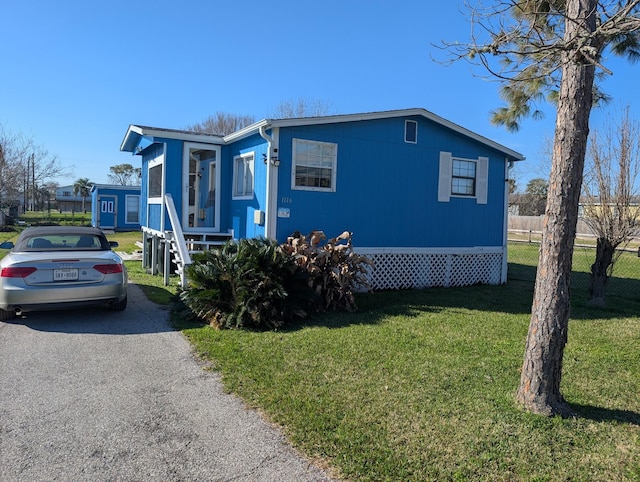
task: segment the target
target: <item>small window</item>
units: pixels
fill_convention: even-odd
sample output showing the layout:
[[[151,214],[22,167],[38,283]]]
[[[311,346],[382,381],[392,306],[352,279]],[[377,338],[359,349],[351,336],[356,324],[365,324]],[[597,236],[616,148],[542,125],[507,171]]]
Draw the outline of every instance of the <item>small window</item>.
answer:
[[[337,144],[332,143],[293,139],[293,148],[292,189],[305,190],[326,191],[335,192],[336,188]]]
[[[439,159],[438,202],[449,202],[452,196],[474,198],[478,204],[487,204],[488,198],[488,179],[489,159],[486,157],[479,157],[476,159],[466,159],[453,157],[451,152],[440,152]]]
[[[240,155],[234,158],[234,187],[233,198],[253,198],[254,180],[254,153]]]
[[[452,159],[452,180],[451,193],[452,195],[475,196],[476,186],[476,162],[472,161],[457,159]]]
[[[417,143],[417,121],[407,120],[405,122],[405,143]]]
[[[139,196],[135,195],[126,195],[126,215],[125,222],[129,224],[135,224],[139,223]]]
[[[158,164],[154,166],[149,168],[148,191],[148,197],[152,198],[155,197],[162,197],[162,186],[163,164]]]

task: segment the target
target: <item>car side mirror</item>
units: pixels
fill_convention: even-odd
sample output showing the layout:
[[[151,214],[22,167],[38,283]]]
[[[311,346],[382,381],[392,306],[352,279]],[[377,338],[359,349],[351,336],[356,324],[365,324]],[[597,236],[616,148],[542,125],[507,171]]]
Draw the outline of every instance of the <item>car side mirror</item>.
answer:
[[[109,241],[109,244],[111,248],[117,248],[119,245],[120,244],[116,241]]]
[[[14,248],[14,243],[10,241],[6,241],[1,243],[0,244],[0,249],[10,249]]]

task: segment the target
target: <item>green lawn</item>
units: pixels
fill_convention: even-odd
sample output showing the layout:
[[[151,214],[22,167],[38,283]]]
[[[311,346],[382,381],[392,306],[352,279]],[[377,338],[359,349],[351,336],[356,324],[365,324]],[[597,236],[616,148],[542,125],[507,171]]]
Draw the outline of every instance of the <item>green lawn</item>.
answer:
[[[222,373],[224,385],[281,426],[295,445],[311,457],[323,461],[348,480],[640,480],[640,322],[636,311],[617,306],[615,310],[589,310],[576,301],[565,358],[563,392],[580,417],[568,420],[543,418],[523,413],[514,401],[522,360],[532,294],[531,281],[512,280],[506,285],[380,293],[358,296],[360,310],[354,314],[329,313],[280,332],[217,331],[205,326],[184,329],[197,351]]]
[[[640,276],[637,256],[624,259],[636,275],[625,278],[632,288],[623,300],[614,299],[609,309],[587,308],[579,287],[574,290],[569,340],[564,359],[563,393],[579,416],[573,419],[548,419],[525,413],[514,403],[529,317],[537,247],[521,245],[510,250],[510,279],[507,285],[386,292],[358,296],[358,313],[329,313],[277,332],[220,331],[176,321],[200,355],[221,373],[224,385],[281,427],[295,446],[345,479],[356,481],[413,480],[640,481],[640,290],[633,291]],[[131,278],[159,302],[169,303],[178,286],[163,287],[161,277],[149,277],[140,267],[140,261],[128,261]],[[589,260],[577,254],[574,282],[587,275]],[[130,234],[109,236],[121,243],[122,250],[134,250]]]

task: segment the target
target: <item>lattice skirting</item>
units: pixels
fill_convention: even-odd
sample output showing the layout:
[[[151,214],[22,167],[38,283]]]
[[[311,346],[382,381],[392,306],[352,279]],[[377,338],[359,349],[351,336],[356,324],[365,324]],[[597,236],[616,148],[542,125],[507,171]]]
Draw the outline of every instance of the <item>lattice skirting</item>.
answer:
[[[479,252],[453,252],[449,249],[445,252],[423,251],[402,252],[398,249],[384,252],[375,248],[361,249],[356,249],[356,253],[365,255],[374,262],[375,266],[370,270],[369,277],[372,289],[376,290],[389,289],[409,289],[416,288],[466,286],[477,284],[498,284],[502,283],[503,253],[502,248],[492,249],[483,249]]]

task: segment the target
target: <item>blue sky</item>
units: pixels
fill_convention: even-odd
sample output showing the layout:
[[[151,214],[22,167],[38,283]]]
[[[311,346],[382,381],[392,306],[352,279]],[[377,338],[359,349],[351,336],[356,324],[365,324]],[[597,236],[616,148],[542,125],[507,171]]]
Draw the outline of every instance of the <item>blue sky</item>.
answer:
[[[30,0],[0,0],[0,122],[6,131],[26,134],[69,167],[69,175],[56,180],[66,185],[81,177],[106,184],[110,166],[127,162],[137,165],[139,159],[118,150],[129,123],[180,129],[219,111],[265,118],[285,99],[319,100],[331,105],[333,115],[417,107],[423,108],[524,154],[527,160],[516,168],[516,179],[522,190],[529,179],[544,175],[543,147],[552,136],[555,113],[548,105],[544,121],[526,120],[516,135],[489,123],[490,111],[502,105],[498,83],[485,79],[486,73],[463,62],[447,66],[433,59],[445,59],[447,55],[433,46],[443,41],[469,41],[470,27],[461,2],[413,0],[326,0],[322,2],[293,1],[221,0],[111,0],[107,2]],[[597,127],[607,111],[628,105],[637,113],[640,103],[637,86],[638,66],[616,61],[608,64],[615,74],[604,82],[604,89],[616,99],[607,109],[593,113],[592,126]]]

